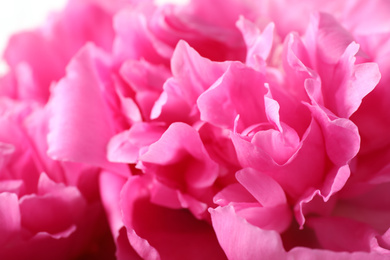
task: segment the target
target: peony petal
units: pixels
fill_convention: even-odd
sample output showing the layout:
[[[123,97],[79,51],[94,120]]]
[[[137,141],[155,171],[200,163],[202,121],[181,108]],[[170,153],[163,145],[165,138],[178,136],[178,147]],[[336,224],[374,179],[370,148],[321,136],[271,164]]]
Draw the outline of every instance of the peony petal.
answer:
[[[160,56],[153,46],[153,38],[147,24],[147,17],[140,10],[128,8],[129,9],[124,8],[114,16],[114,27],[116,34],[116,36],[113,47],[113,52],[115,59],[119,62],[129,59],[139,60],[141,57],[149,62],[157,64],[164,64],[168,65],[168,61]],[[140,6],[141,10],[143,8],[150,12],[149,10],[153,10],[149,3],[144,6]]]
[[[159,96],[163,89],[163,84],[171,75],[170,71],[166,67],[162,65],[157,65],[153,64],[141,59],[140,61],[136,60],[128,60],[123,63],[120,70],[120,73],[122,77],[130,86],[135,92],[135,99],[141,110],[142,114],[145,119],[149,119],[151,115],[152,108],[154,104],[157,100]]]
[[[249,66],[259,70],[264,69],[261,65],[261,60],[262,62],[266,61],[271,51],[273,44],[273,36],[275,25],[271,23],[264,29],[262,33],[261,33],[259,28],[255,24],[241,16],[236,24],[242,33],[247,46],[246,64]],[[260,62],[259,58],[261,58]]]
[[[153,173],[170,185],[181,188],[178,189],[194,188],[195,189],[207,187],[213,184],[218,176],[218,166],[209,156],[201,140],[197,131],[188,125],[183,123],[174,123],[169,127],[158,141],[149,146],[149,150],[140,157],[140,160],[146,168],[145,171]]]
[[[250,224],[244,219],[240,217],[236,214],[231,206],[227,206],[225,207],[217,207],[219,208],[209,210],[211,214],[213,226],[219,242],[224,251],[229,259],[265,259],[286,259],[286,254],[280,236],[276,231],[264,230]]]
[[[171,68],[173,76],[180,86],[181,90],[182,98],[191,105],[195,104],[198,97],[214,83],[225,71],[228,66],[228,62],[223,63],[213,62],[206,58],[202,57],[192,48],[185,41],[181,40],[178,43],[171,59]]]
[[[236,178],[256,199],[263,207],[272,207],[285,204],[287,203],[286,197],[283,190],[279,184],[269,176],[251,168],[246,168],[241,170],[236,173]]]
[[[110,137],[114,135],[114,124],[113,119],[110,114],[110,109],[105,102],[104,91],[104,81],[100,77],[104,78],[109,69],[106,58],[103,53],[92,45],[87,45],[72,61],[68,67],[67,76],[60,81],[55,87],[53,91],[53,96],[51,100],[52,116],[50,123],[50,131],[48,137],[49,148],[48,153],[52,158],[87,163],[115,170],[120,171],[122,165],[114,165],[109,163],[106,158],[106,146]]]
[[[192,48],[185,41],[181,40],[178,43],[171,59],[171,68],[173,76],[164,85],[164,90],[154,108],[152,118],[162,117],[159,115],[169,113],[175,120],[174,116],[178,111],[182,111],[182,114],[174,121],[184,121],[180,118],[185,118],[192,115],[198,97],[214,83],[224,72],[229,64],[228,62],[222,63],[214,62],[202,57]],[[179,109],[177,108],[183,105],[183,108]],[[183,113],[187,111],[187,115]]]
[[[0,230],[1,234],[0,239],[0,244],[1,246],[15,238],[21,229],[21,215],[19,207],[19,202],[17,196],[14,194],[6,192],[0,192]]]
[[[265,79],[263,74],[245,66],[237,62],[233,62],[222,76],[205,92],[200,96],[197,102],[201,115],[202,120],[221,127],[232,129],[237,115],[240,115],[240,122],[246,127],[262,122],[266,122],[264,103],[264,96],[267,90],[264,86]]]
[[[356,125],[351,121],[347,119],[341,118],[336,117],[330,113],[328,113],[316,105],[309,107],[312,112],[314,118],[316,118],[321,126],[324,135],[325,143],[327,154],[332,162],[336,165],[342,166],[349,162],[357,153],[359,151],[360,143],[360,137]]]
[[[291,250],[288,254],[288,259],[295,260],[299,259],[300,260],[312,260],[310,259],[327,260],[333,259],[342,260],[365,260],[369,259],[376,260],[385,260],[389,257],[386,255],[381,255],[376,253],[358,252],[352,252],[354,253],[346,252],[335,252],[328,250],[324,250],[314,249],[302,247],[296,247]]]
[[[220,206],[227,206],[229,203],[234,202],[240,202],[255,203],[257,202],[255,198],[249,193],[247,189],[245,189],[242,185],[238,183],[234,183],[226,187],[221,191],[214,196],[214,203],[218,204]]]
[[[85,212],[86,202],[77,188],[73,187],[66,187],[63,185],[54,183],[44,174],[42,174],[39,181],[38,191],[40,195],[27,195],[23,197],[20,202],[21,222],[23,227],[29,230],[34,234],[40,232],[47,232],[53,235],[68,230],[73,225],[78,222]]]
[[[306,131],[297,150],[285,164],[281,165],[276,164],[268,154],[260,148],[236,134],[232,134],[231,137],[237,152],[238,158],[242,167],[248,167],[253,168],[270,176],[279,183],[287,195],[295,199],[300,198],[309,187],[317,186],[322,182],[325,173],[323,169],[326,161],[323,137],[321,131],[320,126],[313,119]],[[311,174],[316,171],[316,174]]]
[[[32,79],[37,83],[33,90],[30,88],[31,84],[19,84],[19,88],[20,97],[25,98],[33,98],[41,102],[46,102],[50,96],[49,88],[52,83],[60,78],[64,75],[66,65],[73,55],[87,42],[93,42],[97,45],[107,50],[111,49],[113,37],[113,30],[111,24],[111,16],[95,4],[84,1],[70,1],[63,11],[50,17],[44,27],[37,30],[15,34],[10,40],[4,54],[5,59],[12,69],[24,63],[29,68]]]
[[[219,246],[214,233],[211,227],[208,223],[195,219],[188,211],[182,210],[173,210],[152,204],[149,200],[149,196],[148,187],[150,183],[146,175],[142,176],[135,176],[129,179],[122,192],[122,198],[121,203],[123,212],[124,222],[127,228],[129,241],[140,256],[145,259],[182,259],[202,259],[206,258],[221,259],[225,258],[222,251]]]
[[[371,240],[378,234],[366,224],[345,218],[329,217],[312,217],[307,219],[307,226],[314,229],[317,238],[323,248],[334,251],[345,251],[349,252],[362,251],[369,252]],[[333,235],[337,232],[337,236]]]
[[[142,148],[145,148],[159,139],[163,133],[165,129],[162,125],[158,124],[148,123],[134,123],[130,129],[120,133],[111,138],[108,144],[107,149],[107,156],[108,160],[112,162],[131,163],[137,163],[140,155],[141,155]]]

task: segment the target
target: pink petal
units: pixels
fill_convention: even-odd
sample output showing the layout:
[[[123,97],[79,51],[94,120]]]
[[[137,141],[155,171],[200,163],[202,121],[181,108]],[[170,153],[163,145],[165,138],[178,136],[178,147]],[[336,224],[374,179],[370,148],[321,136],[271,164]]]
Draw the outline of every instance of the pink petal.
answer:
[[[158,141],[149,146],[149,150],[140,157],[140,161],[145,165],[147,171],[155,174],[169,184],[183,188],[203,188],[212,185],[218,176],[218,166],[209,156],[206,151],[197,131],[188,125],[183,123],[174,123],[169,127]]]
[[[304,37],[304,40],[309,51],[309,54],[313,55],[311,59],[313,66],[321,66],[320,62],[324,62],[326,64],[336,64],[349,44],[353,41],[353,37],[346,29],[341,26],[331,14],[323,13],[319,13],[312,16],[306,33]],[[318,71],[321,68],[317,68]]]
[[[117,13],[114,18],[114,28],[116,33],[116,37],[114,42],[113,51],[115,57],[118,62],[121,62],[128,59],[133,59],[137,60],[142,57],[149,62],[157,64],[168,64],[168,61],[161,57],[157,52],[153,45],[153,38],[147,24],[147,17],[139,9],[138,11],[128,8],[130,9],[124,9]],[[147,13],[155,9],[149,4],[139,8],[144,8]]]
[[[68,67],[67,76],[60,81],[55,87],[53,91],[53,95],[50,103],[53,110],[50,122],[50,132],[48,136],[49,149],[48,154],[53,158],[64,160],[87,163],[117,170],[120,166],[108,163],[106,156],[106,146],[108,141],[114,134],[114,123],[110,113],[110,109],[105,101],[104,82],[102,78],[109,71],[106,58],[103,53],[92,45],[87,45],[72,61]]]
[[[231,206],[219,207],[216,209],[210,209],[213,226],[219,242],[224,251],[229,259],[286,259],[286,254],[280,237],[277,232],[269,230],[264,230],[250,224],[244,219],[240,217],[236,214]]]
[[[194,107],[199,96],[206,90],[223,74],[229,63],[220,63],[214,62],[202,57],[192,48],[185,41],[181,40],[178,43],[171,59],[171,68],[173,76],[164,85],[164,91],[153,109],[153,113],[152,118],[156,118],[160,116],[160,114],[169,113],[173,119],[176,112],[181,111],[184,115],[181,114],[175,121],[181,121],[180,118],[189,117],[182,112],[187,112],[187,114],[193,113]],[[181,105],[184,108],[178,109]]]
[[[137,163],[140,155],[143,148],[147,148],[151,144],[157,141],[161,136],[166,128],[159,124],[147,123],[134,123],[130,129],[120,133],[111,138],[108,144],[107,149],[107,156],[108,160],[112,162],[133,163]]]
[[[237,180],[250,192],[263,207],[271,207],[286,204],[287,202],[286,197],[283,190],[279,184],[269,176],[251,168],[246,168],[237,172],[236,175]]]
[[[40,177],[38,190],[41,195],[27,195],[22,198],[20,202],[21,220],[22,226],[33,233],[43,232],[47,232],[53,235],[67,230],[78,221],[83,214],[86,206],[86,202],[80,193],[79,190],[74,187],[66,187],[60,184],[56,184],[48,179],[46,175],[44,174]]]
[[[6,192],[2,192],[0,195],[0,230],[1,234],[0,239],[0,245],[4,246],[3,245],[17,236],[18,232],[20,232],[21,228],[21,213],[20,213],[18,197],[14,194]]]
[[[220,206],[227,206],[229,203],[234,202],[247,202],[256,203],[256,199],[240,184],[239,183],[235,183],[226,187],[214,196],[214,203],[218,204]]]
[[[320,217],[318,218],[314,217],[307,220],[307,226],[311,227],[314,231],[318,240],[323,248],[334,251],[346,251],[350,252],[361,251],[370,252],[370,242],[377,234],[374,230],[367,225],[347,218],[325,217]],[[337,233],[337,236],[333,235]]]
[[[214,83],[212,87],[202,94],[197,101],[202,120],[221,127],[233,129],[235,119],[238,114],[243,125],[247,127],[258,123],[267,121],[265,114],[264,101],[264,96],[267,90],[264,86],[265,80],[264,75],[235,61],[230,65],[225,73]]]
[[[48,99],[50,94],[49,89],[51,83],[57,80],[64,75],[66,65],[72,56],[87,42],[93,42],[97,45],[109,50],[113,39],[113,30],[111,24],[111,16],[95,5],[90,3],[75,1],[71,1],[62,12],[52,16],[43,27],[37,30],[16,34],[11,38],[4,55],[7,62],[12,68],[16,67],[25,62],[30,69],[32,77],[38,85],[35,86],[34,95],[35,99],[45,103]],[[19,92],[22,97],[26,97],[33,90],[29,88],[31,84],[25,85],[21,84]]]
[[[182,98],[191,105],[195,104],[198,97],[214,83],[225,71],[229,63],[223,63],[213,62],[206,58],[201,57],[189,44],[182,40],[178,42],[171,60],[171,68],[173,76],[180,86],[181,86]]]
[[[120,73],[123,78],[130,86],[135,92],[135,99],[141,110],[144,118],[149,119],[151,115],[152,108],[154,104],[158,98],[163,89],[163,84],[171,75],[170,71],[166,67],[162,65],[155,65],[146,61],[142,59],[141,61],[133,60],[128,60],[121,65]]]
[[[285,164],[281,165],[276,164],[267,153],[255,145],[236,134],[232,134],[231,138],[235,146],[239,160],[242,166],[253,168],[270,176],[278,182],[286,193],[293,198],[299,198],[305,192],[307,188],[319,185],[322,181],[324,176],[325,154],[323,139],[320,127],[315,121],[312,121],[305,134],[302,138],[301,142],[297,150]],[[311,174],[315,172],[318,174]]]
[[[376,260],[386,260],[389,256],[375,253],[359,252],[335,252],[330,250],[326,250],[314,249],[303,247],[296,247],[291,250],[288,254],[288,259],[296,259],[309,260],[313,259],[326,260],[330,259],[339,260],[365,260],[369,259]]]
[[[129,179],[122,192],[122,200],[121,202],[125,224],[127,228],[129,241],[140,256],[145,259],[159,259],[159,257],[169,259],[204,259],[205,257],[216,259],[224,259],[223,253],[219,246],[214,233],[210,225],[206,222],[195,219],[188,211],[167,209],[150,203],[148,187],[149,183],[148,179],[145,174],[144,176],[136,176]]]
[[[266,61],[271,51],[273,44],[273,35],[275,24],[271,23],[264,29],[262,33],[261,33],[259,28],[255,24],[241,16],[237,23],[237,26],[243,34],[247,47],[246,63],[247,65],[256,69],[261,69],[261,62],[257,59],[261,58],[263,62]]]
[[[359,150],[360,144],[360,138],[357,127],[350,120],[342,118],[338,118],[315,105],[309,107],[312,112],[314,118],[318,121],[321,126],[324,135],[325,143],[327,154],[332,162],[336,165],[344,165],[352,159],[356,155]]]

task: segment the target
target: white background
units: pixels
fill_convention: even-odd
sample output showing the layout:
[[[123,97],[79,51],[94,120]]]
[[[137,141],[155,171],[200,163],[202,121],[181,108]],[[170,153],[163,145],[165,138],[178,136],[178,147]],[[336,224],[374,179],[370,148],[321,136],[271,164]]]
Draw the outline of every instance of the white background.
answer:
[[[13,33],[25,29],[30,29],[38,26],[43,23],[48,15],[50,10],[60,10],[65,4],[67,0],[0,0],[0,49],[1,53],[2,53],[9,37]]]

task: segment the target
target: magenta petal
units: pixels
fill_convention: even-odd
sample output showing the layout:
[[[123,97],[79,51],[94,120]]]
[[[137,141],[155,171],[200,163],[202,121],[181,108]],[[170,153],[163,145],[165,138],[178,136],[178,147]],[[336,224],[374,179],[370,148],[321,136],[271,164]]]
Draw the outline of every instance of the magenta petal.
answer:
[[[99,181],[101,193],[102,202],[105,208],[106,213],[114,239],[118,239],[120,230],[123,226],[123,223],[121,211],[119,203],[120,199],[120,193],[124,184],[126,183],[126,179],[120,176],[105,171],[101,173]]]
[[[103,81],[100,77],[104,77],[108,69],[107,59],[102,52],[92,45],[87,45],[75,57],[69,65],[67,69],[67,76],[60,81],[54,88],[52,98],[50,102],[52,110],[52,117],[50,121],[50,132],[48,136],[49,147],[48,154],[53,158],[86,163],[115,169],[119,167],[108,163],[106,157],[106,146],[108,141],[114,134],[113,120],[110,114],[110,109],[105,102],[104,98],[104,85]]]
[[[145,259],[180,259],[203,259],[207,258],[218,259],[224,259],[223,252],[219,246],[212,228],[207,222],[198,220],[187,211],[170,209],[155,205],[149,201],[149,191],[150,179],[145,175],[131,177],[123,188],[121,204],[122,208],[124,222],[127,228],[129,241],[140,256]]]
[[[18,197],[14,194],[6,192],[2,192],[0,195],[0,234],[1,232],[0,241],[1,246],[9,240],[13,238],[21,229],[21,217],[20,213]]]
[[[346,251],[350,252],[359,251],[363,251],[370,252],[371,241],[379,234],[367,225],[363,223],[355,221],[351,219],[332,217],[320,217],[318,218],[314,217],[307,220],[307,225],[315,231],[318,240],[322,247],[334,251]]]
[[[286,254],[280,236],[276,231],[264,230],[250,224],[244,219],[238,216],[234,211],[233,207],[229,206],[224,207],[219,207],[215,209],[210,209],[213,226],[219,242],[224,251],[229,259],[279,259],[281,260],[286,259]]]
[[[329,250],[324,250],[314,249],[303,247],[297,247],[288,252],[288,259],[295,260],[295,259],[304,260],[309,260],[313,259],[326,260],[368,260],[366,259],[375,260],[384,260],[388,259],[388,255],[384,255],[378,254],[374,252],[373,253],[361,252],[336,252]]]
[[[23,226],[34,234],[40,232],[47,232],[53,235],[60,233],[69,229],[79,221],[85,211],[86,202],[77,188],[73,187],[66,187],[61,184],[57,184],[49,180],[45,174],[42,174],[38,186],[39,195],[27,195],[22,198],[20,202],[21,220]]]

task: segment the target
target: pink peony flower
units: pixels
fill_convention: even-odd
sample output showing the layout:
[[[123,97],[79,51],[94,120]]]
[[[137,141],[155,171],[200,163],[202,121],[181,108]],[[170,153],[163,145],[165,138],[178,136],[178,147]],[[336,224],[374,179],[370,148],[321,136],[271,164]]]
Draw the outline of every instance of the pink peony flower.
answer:
[[[106,244],[99,252],[108,250],[110,245],[105,239],[114,239],[117,259],[385,259],[390,255],[389,175],[390,171],[390,126],[388,61],[390,46],[390,5],[386,0],[366,1],[244,1],[191,1],[185,5],[156,5],[151,1],[122,1],[87,0],[79,2],[70,1],[66,9],[39,30],[20,34],[12,38],[4,56],[11,70],[0,80],[2,105],[0,138],[0,200],[0,221],[6,223],[0,245],[7,245],[7,254],[15,254],[13,250],[25,248],[29,252],[45,243],[53,243],[53,254],[72,246],[74,241],[79,245],[67,257],[84,253],[94,255],[93,246]],[[112,236],[102,236],[92,237],[91,228],[104,221],[106,215]],[[104,205],[105,215],[99,211],[100,202]],[[49,251],[42,256],[55,257]]]

